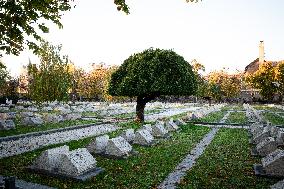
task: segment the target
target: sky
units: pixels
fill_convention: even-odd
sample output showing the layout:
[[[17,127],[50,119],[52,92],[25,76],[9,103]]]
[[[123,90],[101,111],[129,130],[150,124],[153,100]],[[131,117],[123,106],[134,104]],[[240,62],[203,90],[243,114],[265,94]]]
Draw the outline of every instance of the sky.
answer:
[[[117,11],[112,0],[75,0],[76,7],[70,11],[65,13],[62,19],[63,29],[59,29],[56,25],[50,24],[50,32],[42,36],[54,45],[63,44],[63,54],[67,54],[73,63],[80,67],[86,68],[92,63],[106,62],[104,63],[119,65],[132,54],[139,52],[151,47],[165,49],[172,49],[182,56],[189,62],[194,59],[205,65],[206,73],[226,67],[231,72],[238,70],[243,71],[246,65],[258,57],[258,47],[260,39],[264,41],[266,60],[284,60],[284,27],[283,23],[284,17],[284,0],[203,0],[197,3],[188,3],[184,0],[127,0],[130,10],[130,15]],[[21,67],[28,64],[29,58],[34,64],[40,61],[29,51],[25,49],[19,56],[5,55],[2,59],[13,76],[17,76]]]

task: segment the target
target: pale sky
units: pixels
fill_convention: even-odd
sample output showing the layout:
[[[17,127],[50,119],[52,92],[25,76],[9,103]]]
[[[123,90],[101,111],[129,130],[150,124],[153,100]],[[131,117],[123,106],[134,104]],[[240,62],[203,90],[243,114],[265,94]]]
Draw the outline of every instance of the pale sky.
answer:
[[[237,70],[244,70],[245,66],[258,57],[258,46],[260,40],[264,40],[266,60],[284,60],[284,10],[284,0],[204,0],[198,3],[188,3],[184,0],[127,0],[130,7],[130,15],[117,11],[112,0],[75,0],[77,6],[63,16],[62,21],[64,28],[60,30],[53,24],[49,34],[44,35],[46,39],[54,44],[62,44],[64,52],[77,66],[86,67],[91,63],[98,63],[102,62],[119,65],[133,53],[140,52],[150,47],[174,50],[188,61],[196,59],[205,65],[207,73],[224,67],[229,68],[231,72]],[[18,57],[10,55],[2,58],[13,75],[17,74],[21,66],[27,64],[30,57],[33,62],[39,61],[29,51],[25,51]]]

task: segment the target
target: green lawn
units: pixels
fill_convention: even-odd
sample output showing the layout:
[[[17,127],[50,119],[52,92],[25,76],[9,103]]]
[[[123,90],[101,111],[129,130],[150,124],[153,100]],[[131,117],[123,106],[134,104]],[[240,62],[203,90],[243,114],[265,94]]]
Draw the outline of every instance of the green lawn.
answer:
[[[260,163],[260,159],[254,158],[250,155],[250,146],[248,142],[247,131],[243,129],[220,129],[212,142],[205,151],[203,155],[198,159],[195,165],[187,174],[178,187],[181,188],[219,189],[221,188],[226,189],[230,188],[231,189],[245,188],[250,189],[254,188],[258,189],[263,188],[267,188],[278,181],[277,179],[269,179],[261,177],[257,177],[254,175],[253,166],[254,163]]]
[[[72,126],[79,125],[95,123],[98,121],[92,120],[76,120],[74,121],[66,121],[58,123],[46,123],[41,125],[35,126],[27,126],[19,125],[19,123],[16,123],[16,129],[10,130],[4,130],[0,131],[0,137],[10,136],[15,135],[28,133],[33,132],[44,131],[48,130],[53,129],[63,128]]]
[[[226,123],[236,123],[243,124],[247,124],[248,120],[246,116],[245,112],[231,112],[228,118],[227,117]]]
[[[198,119],[197,120],[197,121],[208,122],[218,122],[223,118],[226,113],[226,111],[219,111],[217,112],[213,112],[202,118]]]
[[[187,155],[197,142],[199,142],[210,129],[205,127],[200,127],[189,124],[181,127],[181,131],[179,133],[175,133],[171,139],[160,142],[157,146],[151,147],[141,147],[134,144],[134,148],[139,152],[139,155],[131,157],[125,160],[117,160],[100,157],[95,157],[98,162],[98,166],[104,168],[105,172],[90,180],[85,182],[76,182],[68,180],[64,180],[35,174],[28,172],[24,168],[32,163],[33,160],[46,148],[39,150],[12,157],[6,158],[0,160],[0,169],[2,175],[15,175],[19,178],[29,181],[60,188],[107,188],[105,189],[114,188],[154,188],[165,179],[168,174],[173,171],[177,164]],[[66,143],[72,149],[83,147],[90,142],[91,138]],[[131,122],[120,126],[126,128],[133,127],[137,128],[139,126]],[[114,132],[113,136],[119,133],[118,132]]]
[[[269,113],[267,112],[263,114],[265,119],[272,123],[274,125],[284,125],[284,118],[273,113]]]

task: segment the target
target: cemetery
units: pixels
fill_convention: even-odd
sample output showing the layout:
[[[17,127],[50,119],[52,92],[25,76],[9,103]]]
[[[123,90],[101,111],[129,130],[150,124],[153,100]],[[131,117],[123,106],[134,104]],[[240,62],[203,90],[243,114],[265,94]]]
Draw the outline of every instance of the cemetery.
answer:
[[[147,188],[152,187],[163,188],[174,187],[183,188],[200,187],[205,188],[218,187],[221,182],[223,188],[229,188],[235,186],[239,188],[267,188],[281,181],[284,177],[283,135],[284,129],[272,116],[265,116],[269,114],[280,117],[279,113],[284,112],[281,106],[274,107],[245,104],[241,105],[219,104],[212,105],[193,103],[184,104],[176,103],[160,103],[156,102],[147,104],[147,110],[155,110],[155,107],[160,106],[159,111],[154,111],[145,114],[146,119],[144,125],[133,121],[134,117],[118,119],[107,119],[97,116],[94,122],[83,122],[84,118],[90,116],[86,114],[76,119],[82,122],[69,122],[71,125],[61,125],[61,128],[45,128],[39,125],[21,125],[21,115],[28,115],[26,108],[8,107],[3,105],[2,120],[13,120],[16,126],[8,130],[4,127],[1,132],[17,130],[22,134],[9,134],[0,138],[0,167],[2,176],[16,176],[17,182],[22,182],[37,184],[47,187],[62,188],[82,188],[86,187],[99,188],[111,188],[115,186],[121,188]],[[88,113],[105,111],[108,117],[115,117],[118,112],[134,112],[134,103],[116,104],[117,111],[111,110],[114,104],[96,103],[88,111],[82,107],[87,105],[78,103],[77,106]],[[22,127],[38,128],[37,132],[23,130]],[[36,107],[35,115],[41,115],[41,110]],[[56,134],[56,140],[52,138],[52,134]],[[88,131],[92,127],[97,128],[93,131]],[[58,117],[65,113],[56,113]],[[12,118],[6,115],[14,114]],[[51,107],[49,112],[55,111]],[[91,107],[91,101],[87,107]],[[164,138],[167,134],[171,136]]]
[[[100,1],[50,0],[46,1],[14,0],[0,1],[0,189],[184,189],[284,189],[284,79],[283,38],[284,26],[277,22],[284,19],[283,1],[228,1],[224,0],[204,1],[200,0],[172,1],[155,0],[135,1],[120,0]],[[264,50],[264,39],[268,50]]]

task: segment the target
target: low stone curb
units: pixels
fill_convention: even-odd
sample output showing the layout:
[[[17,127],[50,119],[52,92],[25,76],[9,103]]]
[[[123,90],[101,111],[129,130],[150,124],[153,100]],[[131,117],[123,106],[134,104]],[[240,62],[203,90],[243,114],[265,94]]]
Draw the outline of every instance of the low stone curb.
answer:
[[[81,128],[91,127],[92,126],[104,124],[108,124],[111,122],[96,122],[98,123],[89,124],[79,125],[67,127],[56,129],[52,129],[44,131],[32,132],[24,134],[14,135],[12,136],[0,137],[0,143],[4,141],[8,141],[17,140],[21,138],[32,137],[43,135],[50,134],[58,132],[73,130]]]

